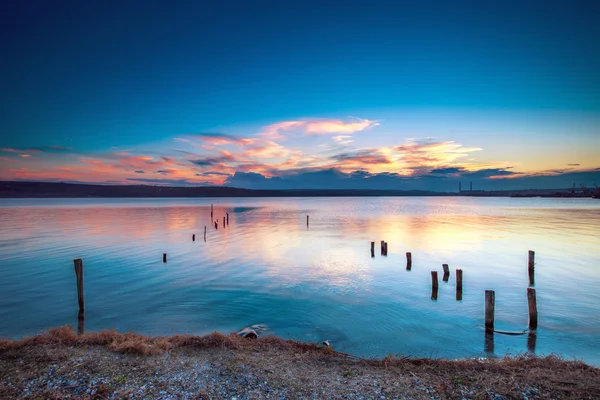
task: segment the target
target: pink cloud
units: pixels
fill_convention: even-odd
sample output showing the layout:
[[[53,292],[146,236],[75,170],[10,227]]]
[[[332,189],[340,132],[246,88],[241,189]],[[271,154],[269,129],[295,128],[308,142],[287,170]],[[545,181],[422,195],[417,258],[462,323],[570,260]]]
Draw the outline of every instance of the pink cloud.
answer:
[[[262,137],[274,140],[283,139],[286,137],[282,132],[296,130],[301,131],[306,134],[342,134],[349,135],[373,127],[378,126],[379,122],[372,120],[356,118],[352,118],[346,121],[339,119],[311,119],[291,121],[286,121],[266,126],[260,134]]]

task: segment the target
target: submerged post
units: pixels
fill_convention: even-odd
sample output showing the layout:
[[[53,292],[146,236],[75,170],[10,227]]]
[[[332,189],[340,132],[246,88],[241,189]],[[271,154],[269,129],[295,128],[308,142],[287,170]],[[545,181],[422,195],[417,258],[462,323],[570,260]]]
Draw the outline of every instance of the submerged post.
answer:
[[[206,243],[206,236],[207,230],[207,226],[205,226],[204,229],[204,240]]]
[[[84,310],[84,287],[83,282],[84,284],[83,271],[83,264],[82,259],[74,259],[74,265],[76,276],[77,287],[78,301],[79,311],[81,314]]]
[[[536,294],[536,290],[532,288],[527,288],[527,294],[529,314],[529,330],[536,330],[538,323],[537,309]]]
[[[493,333],[494,329],[494,319],[495,297],[495,292],[492,290],[485,290],[485,327],[486,333]]]
[[[456,272],[456,300],[460,301],[461,299],[462,301],[462,291],[463,273],[462,269],[457,269]]]
[[[371,257],[374,257],[375,256],[374,247],[375,249],[374,245],[375,247],[375,242],[371,242]]]
[[[384,242],[384,255],[387,256],[388,250],[388,245],[387,247],[388,243],[386,242]]]
[[[407,265],[406,269],[409,270],[411,270],[412,264],[412,256],[411,252],[407,252],[406,255],[407,261]]]
[[[195,234],[193,234],[192,237],[192,241],[196,242],[195,241]]]
[[[384,243],[386,243],[382,240],[381,239],[380,246],[381,255],[384,255]]]
[[[215,229],[218,229],[218,222],[216,221],[215,220],[214,225]]]
[[[448,264],[443,264],[442,266],[444,271],[443,280],[444,282],[448,282],[449,277],[450,273]]]
[[[167,261],[167,253],[163,253],[163,263],[166,263]]]
[[[431,298],[434,300],[438,299],[437,298],[438,292],[438,276],[437,271],[431,271],[432,285],[432,294]]]
[[[229,224],[229,214],[227,211],[226,216],[226,220],[228,226]]]
[[[223,220],[223,228],[225,228],[226,222],[226,218],[224,215]]]
[[[309,225],[309,215],[306,216],[306,222],[308,228]]]
[[[535,252],[531,250],[529,250],[528,255],[528,265],[529,283],[530,285],[534,285],[535,281],[535,275],[534,271],[535,265]]]

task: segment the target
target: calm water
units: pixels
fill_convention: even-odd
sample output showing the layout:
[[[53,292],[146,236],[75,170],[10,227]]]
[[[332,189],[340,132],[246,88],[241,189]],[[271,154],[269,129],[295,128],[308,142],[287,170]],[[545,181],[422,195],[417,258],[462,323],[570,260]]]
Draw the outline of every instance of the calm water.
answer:
[[[485,348],[483,324],[484,289],[496,290],[496,329],[515,331],[527,328],[527,250],[535,249],[539,326],[535,347],[535,354],[558,353],[600,366],[600,201],[589,199],[432,198],[126,199],[0,199],[0,336],[17,338],[67,323],[77,327],[77,306],[73,259],[82,257],[85,266],[86,332],[110,328],[153,335],[184,333],[232,332],[253,324],[266,324],[271,334],[306,341],[329,340],[337,350],[365,356],[405,355],[443,357],[498,356],[528,352],[528,336],[495,335],[494,348]],[[463,301],[455,301],[455,268],[464,269]],[[438,301],[431,300],[431,270],[439,270],[440,282]],[[448,283],[441,282],[442,263],[449,263],[452,273]],[[219,230],[210,225],[210,203],[214,203]],[[388,241],[388,257],[379,256],[379,240]],[[413,252],[412,271],[406,271],[406,251]],[[376,257],[370,258],[370,241],[376,241]],[[223,229],[221,220],[229,212],[229,226]],[[208,228],[206,244],[202,239],[205,224]],[[168,253],[168,263],[162,264],[162,253]],[[306,214],[310,214],[310,228],[306,227]]]

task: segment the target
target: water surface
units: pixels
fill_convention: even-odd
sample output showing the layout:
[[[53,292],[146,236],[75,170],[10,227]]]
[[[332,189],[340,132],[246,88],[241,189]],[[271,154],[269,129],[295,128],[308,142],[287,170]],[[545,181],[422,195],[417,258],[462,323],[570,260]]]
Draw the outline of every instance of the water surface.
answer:
[[[498,356],[528,352],[528,336],[495,335],[493,348],[485,345],[483,325],[484,289],[496,290],[496,329],[518,331],[527,328],[527,251],[535,250],[539,327],[533,344],[530,337],[529,350],[539,354],[557,353],[600,366],[600,201],[589,199],[418,197],[363,198],[78,199],[0,199],[0,336],[17,338],[67,323],[77,327],[77,303],[73,259],[83,258],[85,270],[86,332],[110,328],[153,335],[202,334],[214,331],[231,332],[253,324],[265,324],[275,335],[307,341],[329,340],[337,350],[364,356],[402,355],[444,357]],[[455,300],[455,271],[458,267],[464,271],[463,301]],[[438,270],[440,283],[437,301],[431,299],[431,270]],[[441,282],[443,262],[451,266],[449,282]],[[379,241],[388,241],[388,257],[379,255]],[[413,269],[407,272],[405,252],[412,251]],[[211,226],[210,203],[220,227]],[[370,258],[370,241],[376,241],[376,258]],[[229,225],[223,228],[222,217],[229,212]],[[168,253],[168,263],[162,263],[162,253]],[[306,227],[306,215],[310,215],[310,227]],[[207,225],[207,240],[202,238]]]

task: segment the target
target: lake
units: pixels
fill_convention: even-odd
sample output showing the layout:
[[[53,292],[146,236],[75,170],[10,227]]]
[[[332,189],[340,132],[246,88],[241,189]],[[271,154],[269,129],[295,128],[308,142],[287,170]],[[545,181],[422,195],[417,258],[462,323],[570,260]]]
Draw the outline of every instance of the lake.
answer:
[[[85,270],[85,331],[113,329],[153,335],[229,333],[254,324],[266,324],[268,333],[309,342],[328,340],[336,350],[369,357],[397,354],[418,357],[495,357],[532,351],[539,355],[554,353],[600,366],[600,201],[591,199],[430,197],[348,197],[338,198],[47,199],[2,199],[0,208],[0,337],[18,338],[68,323],[77,328],[77,298],[73,259],[82,258]],[[484,330],[484,290],[496,290],[496,329],[519,332],[527,328],[527,250],[536,250],[536,280],[539,326],[533,342],[531,337],[494,334],[493,347],[486,344]],[[455,269],[463,269],[463,301],[455,299]],[[437,300],[431,300],[431,273],[438,270],[440,282]],[[442,263],[450,264],[449,282],[442,281]],[[380,240],[388,241],[388,257],[379,255]],[[412,251],[412,270],[407,271],[405,254]],[[212,202],[218,229],[211,226],[210,207]],[[370,253],[370,241],[376,242],[374,259]],[[229,212],[229,225],[223,228],[223,216]],[[162,253],[168,253],[168,263],[162,263]],[[207,225],[207,239],[202,238]]]

